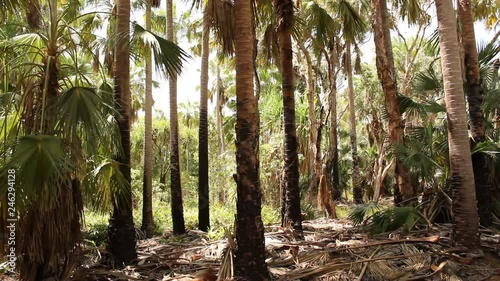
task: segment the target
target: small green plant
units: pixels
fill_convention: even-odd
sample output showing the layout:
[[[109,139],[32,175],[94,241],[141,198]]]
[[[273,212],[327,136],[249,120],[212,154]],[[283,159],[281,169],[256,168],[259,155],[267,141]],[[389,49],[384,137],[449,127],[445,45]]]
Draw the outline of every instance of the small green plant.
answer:
[[[420,215],[417,209],[413,207],[390,207],[383,210],[375,201],[358,206],[353,209],[349,215],[349,218],[353,221],[354,225],[366,224],[371,235],[373,235],[396,230],[401,228],[406,231],[411,230],[415,225],[419,219]]]

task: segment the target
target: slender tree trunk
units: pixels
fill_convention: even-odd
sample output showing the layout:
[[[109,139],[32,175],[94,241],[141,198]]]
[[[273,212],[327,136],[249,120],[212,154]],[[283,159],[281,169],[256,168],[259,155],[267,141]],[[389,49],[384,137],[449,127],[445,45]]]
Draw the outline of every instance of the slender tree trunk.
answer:
[[[198,215],[198,228],[203,231],[208,231],[210,226],[209,205],[209,178],[208,155],[208,118],[207,114],[208,102],[208,75],[209,49],[209,40],[210,32],[207,12],[205,10],[203,20],[202,51],[200,92],[199,141],[199,168],[198,203],[199,212]]]
[[[183,205],[181,181],[180,159],[179,146],[178,112],[177,107],[177,75],[174,74],[169,77],[170,117],[170,145],[171,153],[170,151],[171,172],[170,176],[171,180],[171,207],[173,227],[173,233],[177,235],[185,233],[185,226],[183,212]],[[167,26],[167,39],[174,42],[173,15],[173,0],[167,0],[167,10],[166,14]]]
[[[270,280],[269,272],[265,262],[266,257],[264,241],[264,228],[261,215],[261,207],[262,193],[259,178],[259,152],[258,111],[254,89],[254,64],[253,60],[254,46],[251,1],[235,1],[234,6],[235,29],[238,30],[235,37],[236,81],[237,108],[236,117],[236,153],[237,173],[235,177],[237,188],[236,242],[237,246],[234,264],[236,276],[245,277],[249,280]]]
[[[225,101],[224,92],[222,83],[220,75],[220,69],[217,65],[216,76],[217,81],[216,84],[217,99],[216,106],[217,132],[219,133],[219,154],[221,154],[225,152],[225,141],[223,125],[223,105]]]
[[[468,247],[471,251],[480,249],[478,230],[479,225],[476,201],[474,179],[467,126],[467,119],[465,105],[459,48],[457,37],[457,24],[451,0],[436,0],[436,6],[440,41],[441,59],[447,113],[449,150],[451,175],[450,179],[453,201],[452,205],[453,217],[453,240],[456,245]]]
[[[335,48],[331,46],[328,56],[328,75],[330,90],[328,99],[329,103],[330,116],[330,134],[329,159],[327,165],[327,171],[331,173],[328,181],[330,186],[330,190],[335,201],[341,201],[342,195],[340,188],[339,169],[338,137],[337,130],[337,75],[336,71],[338,64],[338,60],[335,55]]]
[[[378,76],[384,92],[385,100],[385,106],[388,118],[389,140],[392,145],[404,145],[404,139],[401,116],[399,110],[397,96],[397,87],[396,76],[389,25],[389,14],[387,10],[387,4],[385,0],[371,0],[372,14],[372,22],[376,52],[376,63]],[[395,170],[395,177],[394,198],[395,204],[403,203],[408,204],[416,199],[416,190],[412,185],[409,178],[409,172],[396,157]]]
[[[357,204],[363,203],[363,196],[362,189],[360,185],[359,176],[359,160],[357,150],[356,122],[355,107],[355,102],[353,84],[352,76],[351,55],[351,42],[346,42],[345,65],[347,75],[348,85],[349,114],[350,137],[352,158],[352,182],[354,202]]]
[[[130,151],[131,147],[130,140],[130,104],[131,100],[130,89],[130,65],[129,44],[130,0],[117,0],[116,32],[119,36],[116,44],[115,57],[115,87],[114,91],[115,103],[115,107],[119,115],[117,119],[120,135],[121,144],[123,152],[115,160],[120,163],[120,170],[124,177],[127,184],[127,190],[119,192],[114,201],[113,215],[110,219],[108,233],[109,237],[108,250],[112,255],[117,264],[129,263],[137,257],[136,246],[135,228],[132,213],[132,199],[130,165]]]
[[[282,223],[283,226],[292,226],[297,232],[297,238],[302,237],[302,222],[300,204],[299,171],[298,163],[297,142],[295,119],[294,79],[292,46],[291,35],[291,19],[293,16],[293,2],[290,0],[274,0],[275,10],[278,16],[283,18],[282,23],[278,30],[280,49],[280,58],[282,77],[283,105],[284,109],[284,133],[285,137],[284,148],[285,152],[284,171],[285,213]]]
[[[309,169],[309,180],[307,199],[310,204],[312,204],[314,198],[314,194],[317,190],[321,173],[321,166],[317,170],[316,159],[318,156],[318,126],[316,118],[315,105],[315,80],[311,56],[302,42],[296,42],[306,60],[307,74],[306,82],[307,86],[307,108],[309,128],[309,141],[308,148],[312,153],[312,157],[307,158]]]
[[[145,120],[144,143],[144,166],[143,189],[143,206],[142,225],[141,229],[144,231],[147,238],[153,237],[154,233],[154,226],[152,206],[152,178],[153,170],[152,151],[153,147],[152,136],[152,110],[153,106],[152,87],[152,69],[151,50],[149,46],[146,46],[145,51],[145,59],[146,61],[145,66],[146,70],[145,93]],[[146,0],[146,29],[151,30],[151,0]]]
[[[460,0],[459,8],[460,18],[462,29],[462,43],[464,51],[465,76],[466,84],[466,95],[469,106],[470,130],[472,138],[472,146],[479,144],[485,140],[485,122],[482,108],[484,92],[480,75],[478,57],[475,40],[474,23],[470,1]],[[491,194],[488,182],[490,176],[488,172],[486,155],[482,153],[473,153],[472,158],[476,191],[478,211],[481,225],[490,226],[492,223],[492,207]]]

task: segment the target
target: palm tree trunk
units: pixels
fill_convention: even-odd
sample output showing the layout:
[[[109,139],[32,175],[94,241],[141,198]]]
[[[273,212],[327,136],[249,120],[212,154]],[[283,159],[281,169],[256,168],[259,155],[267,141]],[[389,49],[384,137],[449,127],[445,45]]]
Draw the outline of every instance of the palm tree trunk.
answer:
[[[171,207],[173,227],[173,233],[177,235],[185,233],[185,226],[183,212],[183,205],[181,181],[180,159],[179,146],[178,112],[177,111],[177,76],[174,74],[169,77],[170,117],[170,147],[171,151],[170,155],[171,169]],[[173,15],[173,0],[167,0],[167,10],[166,14],[167,26],[167,39],[174,42]]]
[[[209,48],[209,39],[210,33],[208,17],[204,11],[202,51],[200,92],[199,141],[199,168],[198,203],[199,212],[198,215],[198,228],[203,231],[208,231],[210,226],[209,209],[209,181],[208,150],[208,118],[207,114],[208,100],[208,74]]]
[[[353,84],[352,76],[351,55],[351,44],[348,40],[346,43],[345,58],[345,67],[347,75],[348,85],[349,117],[351,150],[352,156],[352,180],[354,203],[359,204],[363,202],[363,196],[362,189],[360,185],[359,176],[359,162],[357,150],[356,122],[355,107],[355,102]]]
[[[451,175],[450,179],[453,201],[452,205],[453,217],[453,240],[456,245],[464,246],[472,250],[480,249],[478,230],[479,225],[475,192],[474,179],[467,126],[467,119],[465,105],[459,48],[457,37],[457,24],[451,0],[436,0],[436,6],[440,41],[441,59],[447,113],[449,150]]]
[[[331,192],[335,201],[341,200],[342,194],[340,189],[339,168],[338,138],[337,129],[337,84],[336,82],[337,76],[336,72],[338,59],[335,56],[334,46],[332,47],[328,56],[328,75],[330,91],[328,96],[330,115],[330,134],[329,159],[327,165],[327,171],[331,172],[331,177],[327,177],[330,187]]]
[[[282,85],[284,113],[284,133],[285,137],[284,148],[285,152],[284,169],[284,184],[285,214],[282,223],[283,226],[292,226],[297,232],[297,238],[302,237],[302,222],[300,204],[299,172],[298,161],[296,128],[295,123],[294,77],[293,64],[293,59],[291,35],[291,19],[293,16],[293,2],[290,0],[275,0],[274,4],[277,15],[282,19],[282,25],[278,28],[280,49],[280,59],[282,74]]]
[[[485,140],[485,122],[482,108],[484,92],[480,75],[478,57],[475,40],[474,23],[470,1],[460,0],[459,8],[460,18],[462,29],[462,42],[464,53],[465,75],[466,85],[466,95],[469,106],[470,130],[472,141],[472,145],[474,146]],[[481,225],[488,226],[492,225],[492,207],[491,194],[488,182],[490,176],[488,172],[486,155],[482,153],[474,153],[472,156],[472,161],[474,172],[478,211]]]
[[[152,151],[153,147],[152,136],[152,110],[153,106],[152,87],[152,68],[151,51],[150,47],[146,46],[145,51],[145,70],[146,74],[145,89],[145,120],[144,143],[144,166],[143,189],[143,207],[142,224],[141,228],[145,233],[146,237],[149,238],[154,235],[154,226],[152,204],[152,180],[153,168]],[[151,0],[146,0],[146,29],[151,30]]]
[[[392,145],[404,145],[404,138],[401,117],[399,110],[397,96],[397,87],[396,76],[389,25],[389,15],[387,9],[387,4],[385,0],[371,0],[372,14],[372,22],[376,52],[376,63],[378,76],[384,92],[385,100],[385,105],[388,118],[389,140]],[[395,170],[395,175],[394,200],[395,204],[399,204],[403,202],[407,204],[416,199],[416,191],[410,182],[408,170],[404,167],[402,162],[396,159]]]
[[[114,88],[115,107],[118,113],[117,122],[119,128],[121,144],[123,152],[117,156],[116,161],[120,163],[121,171],[127,184],[127,190],[115,196],[113,214],[109,222],[108,236],[109,236],[108,250],[112,255],[117,264],[127,263],[133,260],[137,257],[136,250],[135,228],[132,213],[132,199],[130,165],[130,151],[131,147],[130,138],[130,122],[129,118],[131,97],[130,92],[130,69],[129,44],[130,0],[117,0],[116,32],[119,36],[116,44],[115,57],[115,90]]]
[[[269,272],[265,263],[266,255],[264,243],[264,228],[261,216],[261,207],[262,193],[259,178],[259,151],[258,112],[254,87],[254,64],[253,60],[254,46],[251,1],[235,1],[234,8],[235,29],[237,32],[235,38],[236,80],[237,107],[236,118],[236,153],[237,173],[234,177],[237,185],[236,239],[237,245],[234,266],[236,275],[245,277],[249,280],[269,280]]]

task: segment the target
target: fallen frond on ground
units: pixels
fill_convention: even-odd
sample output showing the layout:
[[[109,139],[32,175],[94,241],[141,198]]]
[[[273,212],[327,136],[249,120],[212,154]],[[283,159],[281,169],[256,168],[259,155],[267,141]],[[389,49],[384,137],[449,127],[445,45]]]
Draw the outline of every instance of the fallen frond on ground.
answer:
[[[403,233],[394,232],[381,234],[375,237],[369,237],[358,228],[352,226],[349,220],[337,220],[321,219],[304,222],[304,241],[294,241],[290,231],[277,226],[268,227],[265,237],[268,254],[267,262],[275,280],[385,280],[466,280],[470,281],[489,280],[500,280],[500,265],[499,261],[500,235],[497,230],[483,229],[481,239],[485,258],[473,259],[466,257],[460,250],[450,246],[451,225],[438,225],[422,230]],[[204,280],[196,279],[198,274],[204,270],[217,273],[219,280],[231,280],[233,252],[235,248],[234,236],[226,230],[226,237],[218,241],[208,242],[203,232],[191,231],[184,236],[175,238],[176,243],[159,237],[140,241],[138,248],[138,259],[132,265],[118,269],[109,260],[106,251],[96,247],[87,249],[86,257],[71,280],[91,281],[98,280]],[[103,258],[97,259],[98,254]]]

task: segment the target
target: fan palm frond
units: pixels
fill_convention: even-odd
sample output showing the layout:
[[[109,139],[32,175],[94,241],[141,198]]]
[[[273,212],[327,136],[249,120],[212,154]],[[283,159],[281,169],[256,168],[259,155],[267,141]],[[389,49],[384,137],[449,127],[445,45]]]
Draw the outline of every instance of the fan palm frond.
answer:
[[[135,22],[133,24],[133,39],[138,41],[142,44],[150,46],[153,52],[157,70],[167,76],[177,75],[181,72],[183,64],[190,56],[176,44],[152,32],[147,30]]]
[[[354,225],[359,225],[363,223],[365,221],[366,217],[371,215],[376,212],[380,210],[380,205],[376,202],[370,202],[368,203],[359,205],[350,211],[349,215],[349,219],[351,219]]]

